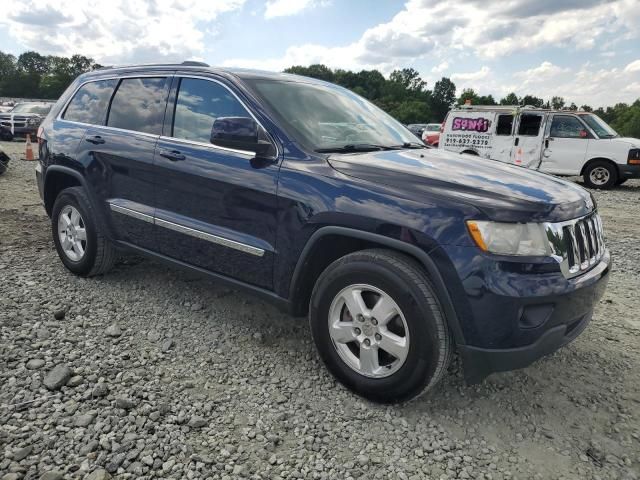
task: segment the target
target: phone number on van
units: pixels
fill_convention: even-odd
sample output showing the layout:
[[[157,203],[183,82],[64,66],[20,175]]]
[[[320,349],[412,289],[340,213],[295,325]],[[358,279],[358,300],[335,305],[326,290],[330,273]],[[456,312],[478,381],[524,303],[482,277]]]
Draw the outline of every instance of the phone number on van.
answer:
[[[445,137],[444,147],[474,147],[478,149],[491,149],[490,140],[490,136],[486,135],[471,133],[458,134],[450,133]]]

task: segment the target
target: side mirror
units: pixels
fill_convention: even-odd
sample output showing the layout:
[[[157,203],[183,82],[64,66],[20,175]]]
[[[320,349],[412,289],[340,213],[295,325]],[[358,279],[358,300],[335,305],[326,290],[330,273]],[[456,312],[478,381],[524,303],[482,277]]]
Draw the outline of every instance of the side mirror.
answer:
[[[267,140],[265,135],[261,128],[253,118],[245,117],[219,117],[214,121],[210,138],[210,142],[214,145],[234,149],[255,152],[257,156],[262,157],[275,155],[275,149],[271,142]]]

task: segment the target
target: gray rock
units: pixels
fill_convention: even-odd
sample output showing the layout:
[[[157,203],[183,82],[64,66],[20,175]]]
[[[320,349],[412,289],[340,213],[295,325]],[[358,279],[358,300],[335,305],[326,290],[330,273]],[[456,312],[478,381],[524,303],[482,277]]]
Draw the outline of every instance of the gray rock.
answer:
[[[74,425],[77,427],[86,427],[91,424],[94,420],[96,415],[92,413],[88,413],[88,414],[79,415],[74,418]]]
[[[123,397],[118,397],[115,401],[115,405],[117,408],[121,408],[127,410],[134,408],[137,404],[135,401],[129,398]]]
[[[105,470],[101,468],[92,472],[86,476],[85,475],[84,480],[109,480],[112,478],[110,474]]]
[[[41,368],[45,365],[45,361],[41,359],[32,359],[27,362],[26,367],[27,369],[32,370],[36,370]]]
[[[174,345],[174,341],[171,339],[166,339],[162,344],[161,348],[162,352],[167,352],[172,349]]]
[[[116,324],[113,324],[106,328],[105,333],[108,336],[114,338],[120,337],[122,335],[122,331],[120,327]]]
[[[22,448],[21,448],[13,452],[13,459],[18,462],[22,460],[31,454],[33,447],[31,446],[27,446]]]
[[[207,425],[209,423],[205,419],[199,416],[192,416],[188,423],[188,426],[192,428],[201,428]]]
[[[57,320],[62,320],[64,319],[66,314],[66,310],[64,309],[59,309],[55,311],[54,312],[54,318]]]
[[[99,442],[96,440],[91,440],[85,445],[81,447],[79,451],[80,455],[85,456],[90,453],[96,451],[99,446]]]
[[[58,365],[51,370],[44,378],[43,383],[47,389],[54,391],[59,389],[63,386],[65,386],[73,374],[72,370],[66,365]]]
[[[11,472],[13,473],[8,473],[3,476],[0,480],[20,480],[22,477],[22,475],[17,473]]]
[[[161,339],[161,335],[158,331],[154,330],[152,330],[148,332],[147,336],[148,340],[152,342],[156,342],[160,340]]]
[[[49,471],[40,476],[40,480],[62,480],[63,478],[63,473],[56,471]]]
[[[126,453],[118,453],[113,456],[110,461],[106,462],[105,468],[108,473],[115,473],[122,464],[126,457]]]
[[[83,382],[83,377],[79,375],[76,375],[71,377],[67,383],[68,388],[69,387],[76,387],[82,384]]]
[[[96,398],[100,398],[105,396],[109,394],[109,390],[108,386],[104,383],[99,383],[93,388],[92,393],[92,397]]]

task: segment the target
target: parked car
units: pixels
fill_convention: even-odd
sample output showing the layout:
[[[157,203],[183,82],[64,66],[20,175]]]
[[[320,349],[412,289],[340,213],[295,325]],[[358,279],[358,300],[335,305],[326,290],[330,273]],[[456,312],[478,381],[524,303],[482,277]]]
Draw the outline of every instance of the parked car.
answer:
[[[422,138],[422,135],[426,126],[426,124],[408,124],[407,127],[413,134],[419,138]]]
[[[560,176],[582,176],[586,185],[591,188],[606,189],[619,185],[631,178],[640,178],[640,139],[621,137],[606,123],[594,113],[507,106],[466,106],[451,110],[445,120],[440,148],[456,152],[476,155]]]
[[[51,109],[53,103],[37,102],[26,102],[18,104],[8,112],[4,113],[0,113],[0,134],[2,140],[10,140],[15,136],[25,136],[28,134],[35,137],[38,129],[43,119]]]
[[[10,157],[3,151],[1,145],[0,147],[0,175],[4,174],[7,170],[10,159]]]
[[[104,274],[113,264],[117,249],[135,252],[202,274],[256,294],[295,316],[308,316],[315,345],[326,366],[346,387],[372,400],[384,402],[406,401],[433,387],[444,376],[455,349],[459,352],[467,381],[473,384],[492,372],[524,367],[573,340],[586,328],[608,280],[611,263],[593,196],[576,184],[530,170],[426,147],[389,115],[349,90],[322,81],[293,75],[215,68],[191,63],[104,69],[81,75],[64,94],[42,124],[36,173],[40,193],[51,222],[54,243],[64,267],[81,276]]]
[[[424,143],[436,147],[439,145],[439,141],[442,125],[438,123],[431,123],[426,125],[421,137]]]

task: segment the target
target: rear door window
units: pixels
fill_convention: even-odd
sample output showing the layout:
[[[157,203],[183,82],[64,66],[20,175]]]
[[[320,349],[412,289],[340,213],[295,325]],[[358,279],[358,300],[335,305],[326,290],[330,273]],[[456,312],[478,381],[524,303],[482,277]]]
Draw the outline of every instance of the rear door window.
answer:
[[[522,114],[520,118],[520,122],[518,130],[518,134],[522,136],[538,136],[542,120],[542,116],[535,114]]]
[[[499,115],[496,130],[496,135],[501,135],[503,136],[512,134],[514,115]]]
[[[102,80],[90,82],[80,87],[68,105],[62,117],[65,120],[95,125],[104,125],[106,118],[109,102],[118,81],[115,78],[110,80]]]
[[[122,80],[112,101],[108,117],[107,126],[157,135],[161,134],[168,90],[166,77],[152,78],[127,78]]]
[[[221,117],[252,117],[235,96],[225,87],[215,82],[201,79],[181,78],[176,104],[172,137],[205,143],[209,144],[214,121]]]

